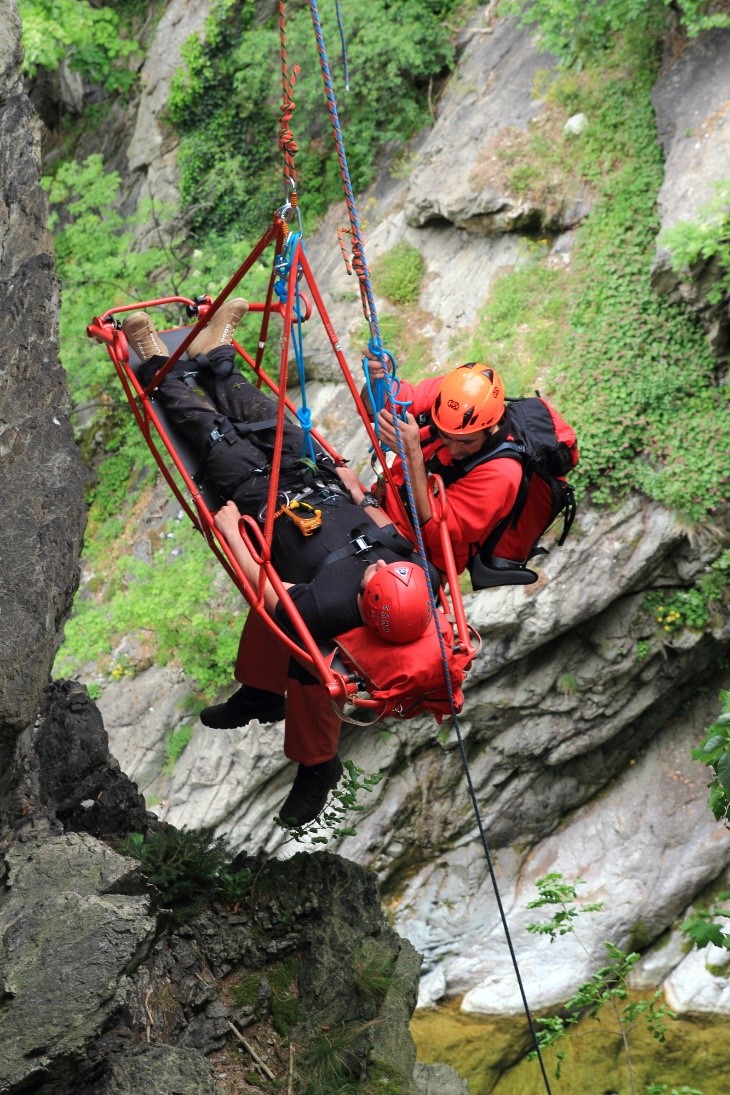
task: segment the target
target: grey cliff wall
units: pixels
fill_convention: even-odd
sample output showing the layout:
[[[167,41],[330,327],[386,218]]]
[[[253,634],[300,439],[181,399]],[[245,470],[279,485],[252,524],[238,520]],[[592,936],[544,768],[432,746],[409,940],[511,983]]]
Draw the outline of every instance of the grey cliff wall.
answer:
[[[658,198],[662,230],[673,227],[682,221],[701,221],[703,209],[715,195],[715,183],[729,180],[728,149],[730,145],[730,28],[702,35],[675,60],[667,63],[653,91],[652,100],[656,111],[659,136],[665,156],[665,179]],[[725,358],[730,347],[730,310],[727,301],[711,305],[707,296],[717,281],[718,271],[712,259],[702,262],[696,270],[676,273],[672,270],[668,250],[658,243],[652,276],[655,287],[682,300],[700,316],[714,351],[720,358]]]
[[[11,771],[10,759],[16,738],[33,717],[48,679],[62,624],[78,582],[78,565],[85,514],[82,492],[83,470],[71,436],[65,376],[58,360],[58,323],[59,289],[53,268],[52,243],[46,227],[47,204],[40,186],[39,125],[23,89],[20,71],[20,24],[15,0],[0,0],[0,80],[0,295],[3,301],[0,325],[0,458],[3,476],[0,504],[0,780]]]
[[[703,771],[689,759],[689,747],[714,713],[696,692],[701,685],[712,698],[727,682],[728,622],[719,615],[703,635],[688,631],[662,640],[641,606],[648,588],[681,587],[696,581],[727,540],[727,513],[717,514],[717,527],[689,536],[667,511],[636,496],[615,513],[595,512],[583,501],[572,540],[546,559],[538,585],[470,595],[467,614],[483,636],[483,650],[470,675],[461,723],[482,814],[499,859],[506,900],[517,923],[539,868],[588,878],[590,898],[615,893],[615,930],[625,942],[638,922],[647,925],[650,939],[659,939],[707,884],[722,878],[730,862],[730,838],[707,812]],[[527,34],[505,20],[490,33],[468,35],[459,68],[440,101],[434,124],[414,145],[418,162],[409,180],[384,173],[358,203],[367,211],[366,249],[371,263],[404,238],[419,248],[428,268],[419,302],[419,333],[429,338],[435,370],[447,363],[452,336],[475,321],[499,268],[520,264],[520,232],[549,219],[547,211],[527,210],[483,171],[504,128],[519,130],[540,113],[529,75],[550,63]],[[362,769],[387,773],[358,822],[358,837],[340,843],[343,854],[374,867],[385,883],[411,879],[394,906],[397,924],[425,956],[421,1004],[466,993],[465,1008],[511,1011],[515,1006],[470,804],[453,735],[440,743],[432,719],[387,725],[387,734],[349,728],[343,749]],[[158,805],[160,815],[177,825],[213,824],[240,845],[276,852],[282,839],[272,820],[292,775],[281,755],[281,726],[254,726],[245,731],[209,731],[181,708],[187,684],[174,667],[149,669],[134,681],[105,682],[100,708],[121,766]],[[334,209],[307,250],[350,362],[357,363],[359,313],[334,238],[344,210]],[[664,110],[681,114],[688,96],[699,128],[710,124],[730,61],[705,37],[686,47],[685,76],[674,97],[664,92]],[[367,455],[350,428],[346,397],[332,384],[324,337],[316,328],[307,332],[307,352],[322,383],[310,394],[313,413],[333,442],[367,476]],[[700,998],[707,1008],[726,1006],[722,985],[707,969],[688,980],[679,943],[647,963],[658,983],[678,979],[683,1010]],[[539,956],[546,977],[530,984],[536,1002],[547,1006],[567,997],[586,971],[554,950]],[[570,226],[587,212],[580,195],[569,195],[553,228],[556,260],[570,268]],[[187,723],[195,732],[171,776],[162,772],[169,734]],[[672,170],[674,140],[665,135],[668,164],[663,203],[683,186],[684,172]],[[728,143],[707,144],[714,157],[699,172],[730,174]],[[602,961],[608,921],[598,919],[589,946],[593,968]],[[644,885],[642,863],[654,860],[662,865],[661,879]],[[662,73],[657,95],[673,80],[671,67]],[[696,62],[710,52],[713,66]]]

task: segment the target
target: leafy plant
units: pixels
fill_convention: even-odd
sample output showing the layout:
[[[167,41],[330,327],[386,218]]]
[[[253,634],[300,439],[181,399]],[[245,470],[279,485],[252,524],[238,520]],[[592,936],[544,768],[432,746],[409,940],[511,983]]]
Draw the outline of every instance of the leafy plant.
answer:
[[[699,950],[710,944],[730,951],[730,933],[724,932],[716,920],[721,919],[730,919],[730,910],[717,908],[709,910],[704,909],[696,910],[680,925],[680,929],[692,942]],[[722,892],[717,895],[717,901],[730,901],[730,893]]]
[[[71,71],[77,72],[88,82],[102,85],[109,92],[129,92],[137,75],[119,63],[140,49],[137,43],[126,37],[120,16],[113,7],[96,5],[85,0],[19,0],[19,11],[22,19],[23,71],[30,77],[35,76],[39,68],[54,71],[67,59]]]
[[[717,266],[720,276],[707,295],[709,302],[718,305],[730,295],[730,180],[714,183],[715,197],[700,209],[699,220],[685,220],[664,231],[658,241],[670,251],[673,269],[679,274],[687,274],[700,264],[714,262]]]
[[[230,898],[234,875],[225,869],[231,861],[231,852],[224,837],[213,838],[211,829],[192,830],[164,827],[147,834],[131,833],[119,846],[119,851],[138,860],[143,872],[156,891],[151,899],[154,910],[170,910],[173,920],[178,923],[192,919],[211,901],[226,895]],[[239,871],[235,875],[236,892],[242,893],[250,884],[250,872]]]
[[[666,1004],[660,1003],[661,991],[657,991],[650,999],[631,999],[628,982],[631,971],[640,959],[636,952],[628,953],[607,940],[605,946],[608,961],[591,976],[566,1003],[561,1014],[538,1018],[538,1043],[541,1049],[559,1043],[570,1029],[586,1018],[597,1019],[606,1009],[613,1015],[626,1059],[630,1091],[636,1093],[636,1079],[629,1039],[632,1028],[640,1018],[653,1038],[662,1043],[667,1039],[667,1020],[676,1017]],[[527,925],[527,932],[548,935],[552,944],[561,936],[574,932],[577,918],[585,913],[596,912],[602,908],[602,903],[577,903],[577,886],[583,883],[579,878],[573,883],[565,882],[561,873],[553,872],[535,881],[540,897],[528,903],[527,908],[549,908],[553,910],[548,920]],[[556,1078],[561,1075],[566,1052],[558,1050],[556,1054]]]
[[[532,934],[549,935],[551,943],[556,941],[558,937],[572,932],[576,918],[583,913],[600,911],[603,907],[602,903],[594,903],[577,905],[577,887],[585,883],[578,877],[574,883],[565,882],[561,873],[552,872],[538,879],[534,882],[540,896],[527,904],[527,909],[550,908],[554,910],[549,920],[528,924],[526,930]]]
[[[74,406],[101,404],[107,408],[122,401],[120,385],[110,383],[111,367],[107,356],[85,336],[86,327],[102,309],[137,299],[148,299],[155,282],[154,276],[168,259],[168,252],[159,246],[141,250],[135,246],[136,233],[150,218],[149,206],[143,203],[134,216],[124,216],[117,208],[121,182],[117,172],[107,171],[101,154],[92,154],[81,163],[67,162],[60,165],[53,176],[43,179],[51,208],[48,225],[54,233],[57,271],[62,282],[63,296],[60,325],[60,357],[69,377],[69,386]]]
[[[730,552],[726,550],[719,555],[701,575],[696,586],[685,589],[654,591],[646,595],[645,608],[656,621],[663,633],[667,636],[677,633],[686,628],[700,632],[707,627],[712,617],[727,600],[730,595]]]
[[[165,764],[163,769],[164,773],[168,775],[172,773],[177,761],[185,750],[193,735],[193,728],[191,724],[187,723],[172,731],[166,743],[165,752]]]
[[[235,227],[245,235],[258,234],[285,193],[277,142],[280,83],[280,49],[275,22],[258,23],[255,6],[236,0],[217,0],[207,21],[204,40],[190,39],[183,51],[184,66],[172,83],[168,107],[170,119],[182,137],[179,160],[183,201],[193,208],[193,226],[197,231]],[[387,0],[355,0],[348,7],[346,32],[349,90],[344,92],[340,56],[331,57],[331,77],[338,99],[340,119],[347,136],[347,160],[353,188],[360,190],[372,180],[377,152],[386,142],[410,136],[428,117],[427,103],[429,82],[446,74],[454,63],[454,48],[445,20],[460,7],[456,0],[401,0],[396,21]],[[329,203],[342,197],[342,183],[329,121],[309,9],[291,6],[286,26],[287,60],[300,67],[295,87],[296,110],[291,124],[299,146],[295,165],[303,187],[303,208],[309,218],[322,215]],[[333,11],[321,10],[322,30],[329,49],[341,40]]]
[[[365,809],[357,800],[362,791],[371,792],[384,777],[381,773],[366,775],[351,759],[343,762],[344,772],[337,787],[332,792],[330,803],[314,821],[302,826],[294,827],[287,826],[277,817],[277,823],[282,831],[292,840],[299,843],[326,844],[335,839],[356,835],[356,829],[347,822],[348,815],[354,812],[361,812]]]
[[[537,381],[578,432],[581,460],[572,477],[578,492],[589,490],[596,504],[612,504],[631,491],[641,491],[694,523],[711,514],[727,495],[728,467],[718,453],[730,447],[728,390],[716,385],[715,362],[701,330],[684,308],[656,295],[649,281],[657,231],[656,194],[663,175],[650,96],[658,59],[655,39],[648,32],[642,37],[619,37],[617,48],[597,65],[578,74],[559,74],[546,91],[547,109],[563,119],[566,111],[580,110],[591,120],[588,129],[568,147],[560,126],[553,127],[553,151],[542,154],[530,134],[521,153],[551,173],[557,154],[592,195],[592,211],[578,227],[569,268],[557,267],[535,251],[520,270],[496,279],[476,333],[459,352],[461,358],[490,361],[502,373],[509,394],[521,394]],[[686,431],[688,419],[697,428]]]
[[[720,694],[721,711],[715,722],[706,732],[703,742],[691,751],[692,758],[710,767],[713,771],[714,777],[708,785],[710,790],[708,804],[716,820],[724,820],[727,824],[730,820],[730,691],[722,690]]]
[[[416,247],[406,241],[400,241],[373,266],[372,276],[374,288],[394,303],[402,305],[415,303],[418,299],[425,270],[425,262],[421,253]]]
[[[544,48],[556,54],[565,65],[582,64],[594,60],[613,45],[617,35],[627,29],[642,29],[650,19],[658,23],[670,6],[678,12],[680,21],[689,37],[695,37],[704,30],[730,25],[730,17],[726,13],[712,12],[709,0],[636,0],[505,0],[500,7],[503,12],[517,14],[522,25],[537,25]]]
[[[147,637],[151,656],[163,665],[176,659],[204,698],[210,700],[230,678],[230,667],[235,659],[243,617],[231,613],[229,603],[216,592],[217,571],[204,539],[188,526],[175,523],[170,533],[171,538],[154,555],[151,562],[112,553],[103,537],[90,537],[87,546],[87,561],[92,570],[97,564],[106,577],[92,596],[76,600],[73,614],[65,627],[65,640],[57,656],[54,672],[73,676],[87,661],[107,658],[123,635],[143,632]]]

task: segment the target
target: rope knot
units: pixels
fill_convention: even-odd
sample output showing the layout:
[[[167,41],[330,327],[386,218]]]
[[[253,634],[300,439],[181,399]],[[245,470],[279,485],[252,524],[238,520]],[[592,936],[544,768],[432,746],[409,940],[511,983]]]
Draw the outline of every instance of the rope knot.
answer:
[[[310,409],[305,407],[300,407],[297,411],[297,417],[303,430],[308,431],[312,430],[312,415]]]

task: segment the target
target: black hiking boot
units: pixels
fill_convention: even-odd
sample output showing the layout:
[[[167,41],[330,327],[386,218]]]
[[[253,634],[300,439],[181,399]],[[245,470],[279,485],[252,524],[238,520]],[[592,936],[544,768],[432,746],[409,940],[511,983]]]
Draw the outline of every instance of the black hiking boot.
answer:
[[[207,707],[199,714],[200,721],[207,727],[218,729],[242,728],[255,718],[262,722],[273,722],[281,720],[285,713],[285,698],[278,694],[244,685],[225,702]]]
[[[335,755],[331,760],[310,767],[300,764],[292,787],[280,811],[280,818],[283,824],[290,828],[304,825],[318,817],[324,807],[330,791],[335,788],[343,773],[343,766],[339,756]]]

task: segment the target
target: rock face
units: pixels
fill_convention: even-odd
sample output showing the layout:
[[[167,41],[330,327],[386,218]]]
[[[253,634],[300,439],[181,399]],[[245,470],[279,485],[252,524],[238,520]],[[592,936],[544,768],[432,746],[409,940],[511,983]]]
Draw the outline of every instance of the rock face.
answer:
[[[142,91],[134,128],[127,151],[129,172],[144,179],[141,191],[144,196],[151,198],[158,204],[168,202],[176,203],[178,196],[177,143],[163,119],[172,77],[180,62],[180,50],[184,42],[192,35],[201,31],[210,9],[210,0],[177,0],[166,4],[146,55],[140,75]]]
[[[4,485],[0,502],[0,555],[3,561],[0,615],[0,790],[8,790],[4,782],[12,773],[11,757],[16,738],[32,719],[47,681],[59,640],[60,629],[78,583],[78,560],[85,517],[82,490],[84,472],[70,432],[65,376],[58,360],[58,322],[59,290],[53,267],[52,242],[46,227],[47,203],[40,185],[39,126],[25,94],[20,73],[20,24],[15,0],[1,0],[0,17],[4,31],[0,45],[0,289],[3,301],[3,321],[0,325],[0,452]]]
[[[284,861],[239,855],[228,868],[240,887],[227,903],[224,895],[202,913],[165,912],[165,901],[146,881],[136,861],[114,849],[130,830],[157,839],[166,835],[108,751],[106,735],[96,708],[80,686],[58,682],[44,695],[41,716],[20,741],[20,813],[11,832],[2,832],[0,919],[2,1005],[0,1009],[0,1089],[9,1095],[32,1090],[44,1095],[118,1095],[156,1090],[185,1095],[212,1095],[230,1089],[218,1082],[233,1031],[251,1027],[247,1035],[277,1082],[289,1073],[288,1044],[290,1037],[304,1054],[296,1074],[307,1078],[307,1045],[335,1030],[346,1036],[349,1074],[362,1075],[374,1068],[396,1080],[403,1095],[418,1095],[431,1074],[420,1070],[423,1083],[414,1079],[415,1049],[408,1025],[416,1000],[421,956],[386,924],[374,874],[331,854],[299,855]],[[175,852],[167,861],[168,878],[185,847],[173,833]],[[291,1013],[284,1030],[277,1015],[282,995]],[[290,964],[285,993],[276,979],[285,961]]]
[[[662,230],[674,227],[681,221],[701,221],[703,208],[714,198],[714,183],[727,181],[730,176],[730,29],[703,34],[673,62],[668,64],[653,91],[652,100],[656,110],[659,135],[665,155],[665,178],[658,197]],[[725,356],[730,345],[730,313],[727,300],[712,305],[707,296],[716,285],[720,274],[713,260],[705,261],[689,275],[677,274],[672,270],[668,250],[659,244],[652,273],[653,284],[659,290],[680,298],[698,313],[718,357]]]
[[[62,683],[45,690],[59,630],[75,587],[83,517],[81,466],[72,446],[63,377],[56,358],[57,288],[53,274],[32,114],[20,86],[16,5],[0,0],[5,35],[0,46],[0,249],[9,323],[2,328],[2,459],[14,488],[4,494],[0,715],[0,833],[2,843],[0,1044],[9,1048],[0,1068],[2,1090],[50,1095],[113,1095],[150,1090],[151,1077],[179,1093],[220,1091],[218,1055],[233,1037],[229,1024],[273,1038],[274,976],[286,959],[299,954],[298,984],[305,1014],[294,1040],[354,1024],[358,1033],[353,1068],[383,1067],[401,1078],[403,1092],[464,1091],[449,1069],[415,1070],[407,1022],[415,1001],[420,951],[425,957],[421,1005],[463,993],[465,1010],[513,1012],[518,1005],[455,736],[437,736],[431,719],[345,732],[342,751],[367,771],[387,772],[358,823],[358,836],[340,842],[351,863],[321,853],[287,860],[272,818],[291,775],[281,757],[281,726],[218,733],[199,728],[171,777],[160,773],[165,738],[182,720],[183,679],[171,668],[108,685],[101,706],[115,764],[96,710],[81,687]],[[647,948],[641,974],[646,984],[663,983],[678,1008],[727,1008],[726,993],[705,955],[685,959],[675,936],[664,950],[650,948],[710,882],[726,885],[730,842],[706,811],[704,781],[687,759],[694,732],[713,718],[712,699],[727,679],[728,620],[662,638],[642,607],[646,590],[691,586],[720,551],[708,530],[693,543],[667,513],[635,497],[619,513],[599,515],[584,507],[570,543],[547,558],[536,586],[487,591],[468,598],[468,614],[484,639],[459,723],[471,776],[533,1005],[560,1002],[602,958],[605,935]],[[465,96],[454,79],[431,132],[420,140],[421,164],[409,182],[384,177],[372,191],[370,260],[403,238],[417,244],[427,263],[422,324],[441,368],[453,335],[474,320],[498,266],[519,261],[519,231],[548,220],[496,188],[484,157],[503,127],[523,128],[541,109],[531,96],[532,74],[550,60],[536,55],[529,36],[505,21],[490,35],[474,34],[464,52]],[[234,865],[257,880],[248,903],[220,904],[180,925],[171,925],[135,863],[108,846],[117,835],[159,830],[129,776],[161,803],[156,813],[179,826],[212,826],[239,846],[276,854],[240,855]],[[521,937],[534,879],[551,869],[586,878],[586,899],[609,900],[587,935],[588,958],[538,952]],[[331,248],[331,218],[308,254],[333,299],[332,319],[345,338],[354,331],[352,290]],[[155,120],[151,78],[131,157],[135,171],[173,187],[171,149],[148,130]],[[366,464],[331,385],[324,382],[314,396],[313,413],[343,424],[331,439],[360,467]],[[359,865],[373,866],[390,889],[401,940],[384,921],[374,878]],[[354,987],[363,969],[390,974],[376,994]],[[255,974],[254,1004],[235,1003],[229,993]],[[573,195],[553,227],[558,232],[584,213]],[[713,97],[697,92],[697,126],[708,125]],[[165,10],[184,25],[194,6],[181,1]],[[270,1058],[281,1081],[289,1074],[278,1047]],[[450,166],[449,134],[466,134]],[[701,84],[713,69],[704,64],[693,71]]]
[[[589,963],[600,963],[609,920],[624,943],[644,924],[643,946],[662,935],[703,887],[721,876],[730,861],[728,834],[707,814],[702,773],[687,758],[694,738],[713,717],[712,703],[701,702],[694,687],[704,685],[712,698],[728,679],[722,667],[730,635],[722,616],[701,634],[690,630],[664,637],[643,607],[647,590],[684,588],[696,582],[721,548],[709,533],[691,541],[667,512],[636,497],[615,514],[599,514],[582,505],[572,540],[546,559],[536,586],[486,591],[467,598],[468,616],[483,636],[483,649],[470,675],[461,726],[480,809],[518,931],[538,868],[586,877],[591,894],[621,893],[589,934]],[[376,868],[383,882],[400,895],[393,903],[397,924],[426,957],[420,1003],[427,1005],[446,995],[466,994],[465,1008],[512,1011],[516,1004],[473,815],[453,734],[439,741],[431,719],[417,719],[378,731],[346,728],[343,751],[365,770],[387,773],[358,820],[358,836],[341,841],[343,854]],[[457,74],[442,98],[433,128],[417,142],[418,163],[409,182],[384,175],[361,202],[368,210],[367,252],[370,263],[403,238],[417,246],[426,261],[420,332],[430,338],[436,363],[461,326],[468,326],[487,297],[493,271],[519,262],[519,230],[530,225],[505,190],[493,204],[479,172],[503,130],[524,127],[542,108],[532,96],[532,74],[552,62],[536,53],[530,37],[506,20],[489,34],[470,35]],[[276,851],[282,838],[272,821],[292,774],[281,757],[281,726],[252,726],[244,731],[210,731],[200,725],[171,775],[160,775],[153,755],[188,716],[174,698],[185,689],[175,671],[151,669],[135,682],[109,682],[99,703],[112,740],[144,791],[160,803],[159,814],[176,825],[213,824],[238,845]],[[343,211],[334,210],[307,249],[336,329],[354,360],[352,287],[331,241]],[[341,394],[323,382],[313,393],[313,413],[354,466],[366,469],[367,457],[352,436]],[[709,35],[686,48],[698,126],[715,104],[717,67],[726,63]],[[559,956],[535,996],[550,1005],[577,987],[585,967]],[[641,884],[641,857],[655,857],[663,866],[661,883]],[[307,346],[326,381],[325,337],[315,331]],[[715,57],[716,67],[689,63],[694,52]],[[606,863],[613,858],[627,880],[621,888]],[[711,990],[712,976],[706,973],[697,996]],[[575,205],[560,227],[579,214]],[[723,1008],[722,992],[711,996]]]
[[[437,119],[419,153],[419,163],[412,176],[405,205],[405,219],[412,228],[445,221],[472,234],[485,235],[545,227],[542,209],[523,202],[503,188],[495,174],[493,157],[497,139],[509,128],[524,130],[542,108],[534,93],[536,71],[555,67],[552,56],[536,52],[530,31],[517,31],[511,18],[497,21],[486,46],[477,27],[461,58],[458,79],[452,79],[440,103]]]

